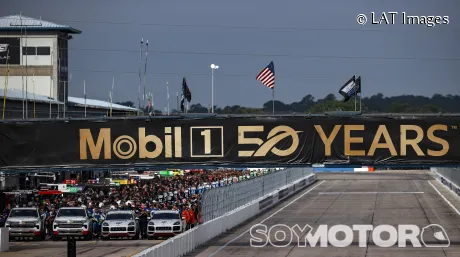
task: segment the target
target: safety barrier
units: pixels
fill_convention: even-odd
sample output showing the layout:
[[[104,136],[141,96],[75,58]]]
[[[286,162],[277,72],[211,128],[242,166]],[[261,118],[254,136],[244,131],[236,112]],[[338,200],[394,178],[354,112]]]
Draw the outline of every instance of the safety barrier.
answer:
[[[265,209],[286,198],[316,181],[316,174],[309,174],[266,195],[245,204],[221,216],[216,218],[163,242],[133,256],[136,257],[179,257],[191,252],[197,247],[216,237],[237,226],[247,220],[253,217]]]
[[[455,194],[459,197],[460,197],[460,168],[446,167],[434,167],[430,170],[435,173],[438,180]]]
[[[315,172],[373,172],[375,171],[374,167],[363,166],[361,167],[314,167],[313,170]]]
[[[289,168],[278,171],[259,177],[244,181],[242,181],[232,185],[213,189],[208,191],[205,191],[201,197],[201,212],[204,222],[217,218],[231,211],[271,192],[305,176],[312,173],[313,169],[311,168]]]
[[[9,228],[5,227],[1,228],[0,229],[0,252],[5,252],[9,250]]]

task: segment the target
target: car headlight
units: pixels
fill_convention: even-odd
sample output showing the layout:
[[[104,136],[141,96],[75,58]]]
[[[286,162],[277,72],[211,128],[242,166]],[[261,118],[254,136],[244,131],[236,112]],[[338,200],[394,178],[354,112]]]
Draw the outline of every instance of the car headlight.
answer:
[[[127,225],[130,226],[134,226],[136,224],[133,222],[131,222]]]
[[[152,225],[154,225],[154,223],[155,222],[151,221],[147,224]]]
[[[101,225],[105,226],[109,226],[110,225],[106,222],[105,222]]]
[[[5,227],[9,227],[11,223],[12,222],[7,221],[6,223],[5,221]]]

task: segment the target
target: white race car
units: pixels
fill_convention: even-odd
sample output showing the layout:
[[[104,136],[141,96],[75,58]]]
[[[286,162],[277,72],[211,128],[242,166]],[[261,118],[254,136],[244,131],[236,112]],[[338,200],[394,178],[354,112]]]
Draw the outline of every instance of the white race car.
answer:
[[[134,240],[139,239],[140,232],[140,228],[139,223],[135,218],[133,212],[128,210],[116,210],[108,212],[102,225],[102,238],[104,240],[116,237],[120,238],[123,237],[130,238]]]
[[[167,237],[174,236],[183,232],[186,230],[186,223],[185,219],[182,219],[180,214],[178,211],[168,210],[158,210],[160,211],[155,211],[148,224],[147,232],[148,236],[148,239],[155,239],[158,237]]]

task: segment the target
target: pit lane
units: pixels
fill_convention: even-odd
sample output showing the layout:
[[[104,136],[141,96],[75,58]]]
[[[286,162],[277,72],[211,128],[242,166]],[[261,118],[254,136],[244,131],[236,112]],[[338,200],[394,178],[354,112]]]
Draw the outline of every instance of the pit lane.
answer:
[[[161,243],[164,240],[111,240],[107,241],[97,240],[95,241],[77,241],[77,256],[82,257],[127,257],[132,256],[154,245]],[[10,250],[7,252],[2,252],[0,255],[3,257],[59,257],[67,256],[67,241],[60,241],[56,242],[49,240],[45,241],[10,241]]]
[[[460,201],[439,183],[435,181],[430,172],[420,171],[385,171],[372,173],[331,174],[323,173],[318,174],[319,181],[267,212],[196,249],[188,255],[198,257],[211,256],[215,257],[222,256],[305,257],[344,257],[348,256],[371,257],[441,257],[460,256]],[[425,247],[415,248],[411,246],[404,248],[396,246],[385,248],[377,246],[368,232],[366,247],[359,247],[358,237],[354,236],[353,243],[349,246],[342,248],[330,246],[323,248],[318,246],[314,247],[299,247],[296,241],[284,247],[278,248],[269,245],[259,248],[250,247],[250,235],[249,231],[252,225],[263,223],[268,227],[278,224],[285,224],[291,227],[296,224],[302,225],[309,224],[316,230],[319,225],[324,224],[329,226],[341,224],[347,225],[360,224],[371,224],[375,226],[386,224],[392,225],[405,224],[417,225],[421,228],[431,224],[439,224],[444,228],[450,240],[450,247],[429,248]],[[274,238],[274,234],[269,234],[270,238]]]

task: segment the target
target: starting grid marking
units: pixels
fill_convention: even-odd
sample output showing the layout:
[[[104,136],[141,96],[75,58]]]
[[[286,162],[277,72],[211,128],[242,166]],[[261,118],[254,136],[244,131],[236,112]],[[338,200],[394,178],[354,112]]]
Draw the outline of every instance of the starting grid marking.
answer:
[[[424,194],[424,192],[320,192],[317,194],[322,195],[329,195],[346,194]]]

